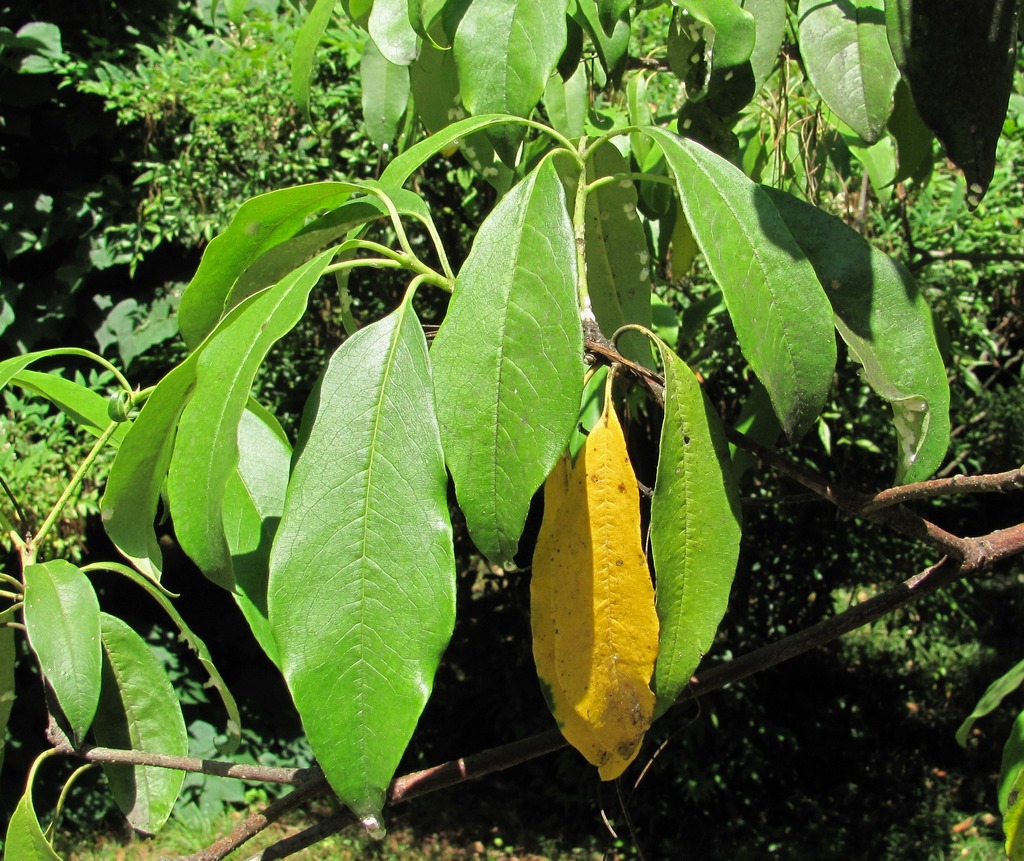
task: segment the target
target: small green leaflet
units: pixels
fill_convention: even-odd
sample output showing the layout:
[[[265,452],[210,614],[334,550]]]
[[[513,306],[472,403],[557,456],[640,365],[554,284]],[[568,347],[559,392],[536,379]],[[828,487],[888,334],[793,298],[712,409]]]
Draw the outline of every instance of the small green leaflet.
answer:
[[[305,311],[309,294],[336,253],[332,247],[280,281],[277,285],[245,301],[205,344],[197,360],[195,388],[181,415],[168,474],[167,489],[177,540],[208,578],[230,590],[235,586],[230,554],[223,528],[223,503],[226,484],[238,460],[237,428],[248,401],[254,378],[272,345],[291,330]]]
[[[313,750],[334,791],[368,826],[379,822],[387,788],[431,691],[434,673],[453,630],[455,610],[455,560],[447,503],[447,478],[435,414],[426,339],[411,306],[411,293],[396,312],[358,331],[339,347],[307,404],[283,512],[272,549],[268,593],[269,619],[279,650],[281,666]]]
[[[575,426],[581,397],[583,368],[582,331],[576,295],[576,249],[562,184],[550,159],[546,159],[500,201],[482,225],[459,275],[449,309],[431,348],[438,416],[445,455],[472,538],[481,552],[496,564],[511,568],[533,494],[554,467]]]
[[[822,0],[801,0],[798,11],[801,55],[812,83],[828,106],[867,143],[874,143],[882,136],[892,108],[893,91],[900,76],[891,52],[886,34],[884,0],[848,0],[843,4]]]
[[[27,566],[24,573],[25,587],[24,617],[30,644],[70,726],[74,744],[81,744],[86,733],[92,724],[100,694],[101,651],[100,646],[100,613],[98,601],[88,577],[79,569],[65,560],[58,559]]]
[[[724,159],[692,141],[684,140],[653,126],[644,130],[662,148],[676,184],[686,217],[711,272],[722,290],[744,356],[768,391],[777,415],[790,440],[799,439],[819,416],[831,386],[836,354],[832,309],[812,267],[765,191]]]
[[[339,0],[316,0],[296,39],[292,60],[292,93],[300,112],[307,121],[312,123],[310,111],[310,88],[313,71],[314,57],[317,48],[333,16]]]
[[[188,736],[178,699],[159,661],[142,638],[122,620],[104,613],[102,617],[103,687],[94,733],[100,746],[179,756],[188,755]],[[149,834],[155,834],[169,818],[183,781],[184,773],[171,769],[105,763],[104,771],[117,803],[134,829]]]
[[[657,475],[651,503],[650,540],[656,576],[656,603],[660,624],[659,654],[654,672],[655,716],[671,706],[688,683],[703,654],[708,651],[725,612],[739,554],[741,531],[739,498],[722,424],[691,370],[659,339],[655,339],[665,369],[665,411],[661,434]]]
[[[947,374],[936,340],[929,309],[907,270],[870,244],[840,220],[783,192],[766,189],[777,209],[813,265],[833,307],[836,326],[855,359],[862,364],[864,377],[872,388],[892,406],[898,441],[897,484],[927,479],[943,461],[949,444],[949,390]]]
[[[986,716],[999,707],[1005,697],[1017,690],[1024,682],[1024,661],[1021,661],[988,686],[969,716],[964,721],[956,732],[956,739],[960,745],[966,747],[968,739],[977,719]]]
[[[1005,851],[1009,861],[1024,861],[1024,831],[1021,827],[1024,816],[1024,713],[1020,713],[1015,720],[1003,751],[998,788],[998,797],[999,809],[1003,817],[1003,829],[1005,836]]]

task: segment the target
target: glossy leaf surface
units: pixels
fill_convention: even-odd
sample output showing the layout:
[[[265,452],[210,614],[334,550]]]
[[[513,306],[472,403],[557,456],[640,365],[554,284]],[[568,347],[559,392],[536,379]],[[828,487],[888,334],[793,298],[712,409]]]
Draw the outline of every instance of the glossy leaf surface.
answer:
[[[181,415],[168,475],[167,487],[176,536],[183,548],[208,578],[230,590],[235,586],[230,552],[223,530],[223,504],[225,488],[238,460],[238,425],[249,398],[255,376],[271,347],[294,327],[305,311],[309,294],[333,258],[334,249],[328,249],[269,289],[247,300],[234,310],[230,324],[222,326],[206,344],[197,361],[195,388]]]
[[[652,717],[655,698],[649,687],[658,649],[658,623],[650,574],[641,543],[638,488],[616,412],[607,399],[603,415],[588,437],[576,464],[564,455],[545,484],[545,512],[535,552],[531,582],[531,617],[534,656],[544,693],[564,736],[608,780],[618,777],[635,757]]]
[[[21,861],[62,861],[46,838],[38,820],[30,795],[26,794],[20,800],[8,824],[4,845],[4,857]]]
[[[881,137],[892,108],[893,91],[899,78],[899,72],[893,59],[886,32],[884,0],[848,0],[842,4],[824,0],[801,0],[798,11],[801,56],[811,81],[828,106],[867,143],[873,143]]]
[[[410,0],[374,0],[367,22],[367,29],[378,53],[392,65],[407,67],[417,56],[419,41],[410,21]],[[412,0],[418,4],[419,0]]]
[[[336,793],[362,820],[379,820],[386,790],[430,692],[435,671],[454,626],[455,566],[447,502],[447,479],[435,415],[425,337],[407,299],[399,310],[352,335],[333,356],[307,407],[282,516],[272,550],[268,599],[270,621],[279,649],[282,668],[315,755]]]
[[[103,689],[94,732],[100,746],[179,756],[188,755],[188,737],[178,698],[169,681],[160,662],[143,639],[122,620],[104,613],[102,617],[103,669]],[[172,769],[114,764],[105,764],[104,771],[116,801],[133,828],[148,834],[155,834],[169,817],[183,782],[184,773]]]
[[[653,686],[657,697],[656,715],[667,710],[686,686],[702,657],[710,649],[727,605],[738,558],[741,533],[739,497],[722,424],[691,370],[664,343],[658,341],[665,377],[665,409],[660,441],[657,476],[651,503],[650,542],[656,574],[656,598],[661,635]]]
[[[100,611],[95,592],[87,576],[78,568],[65,560],[58,559],[27,566],[24,573],[25,587],[24,617],[30,644],[70,726],[75,742],[80,744],[93,721],[100,694],[101,651],[100,646]]]
[[[929,309],[908,271],[894,260],[871,246],[862,236],[836,218],[785,193],[769,190],[772,200],[813,265],[834,309],[836,327],[863,369],[863,375],[871,387],[892,406],[898,441],[896,483],[907,483],[927,479],[943,461],[949,444],[949,387],[947,373],[936,339]]]
[[[494,563],[511,568],[532,497],[565,447],[576,422],[582,387],[582,332],[576,296],[576,251],[562,184],[550,160],[546,160],[500,201],[480,228],[458,278],[448,312],[431,348],[438,415],[446,460],[472,537],[480,551]]]
[[[692,141],[683,140],[665,131],[651,128],[647,132],[662,148],[677,184],[686,219],[716,281],[721,286],[744,356],[767,389],[780,421],[791,441],[801,437],[820,413],[831,385],[836,356],[832,310],[814,270],[765,191],[728,162]]]

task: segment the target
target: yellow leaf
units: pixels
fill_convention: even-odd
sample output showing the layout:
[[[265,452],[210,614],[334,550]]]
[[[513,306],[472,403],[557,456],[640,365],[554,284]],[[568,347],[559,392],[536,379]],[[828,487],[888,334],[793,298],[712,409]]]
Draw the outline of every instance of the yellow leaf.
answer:
[[[604,780],[617,778],[636,755],[652,717],[655,698],[649,686],[658,650],[658,626],[653,587],[642,546],[637,484],[626,449],[622,430],[609,396],[600,420],[591,432],[575,465],[564,455],[545,484],[545,512],[534,557],[531,590],[531,612],[534,654],[539,676],[550,707],[565,738],[595,766]]]

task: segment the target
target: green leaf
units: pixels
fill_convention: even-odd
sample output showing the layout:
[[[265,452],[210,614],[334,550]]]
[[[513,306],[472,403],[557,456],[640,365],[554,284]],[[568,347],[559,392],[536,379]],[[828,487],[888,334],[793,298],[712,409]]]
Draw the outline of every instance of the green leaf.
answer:
[[[669,59],[683,51],[683,59],[672,62],[673,68],[687,86],[687,94],[692,101],[704,100],[711,111],[720,116],[734,113],[747,104],[754,93],[754,77],[750,61],[756,40],[756,27],[754,17],[734,0],[680,0],[680,12],[673,28],[677,45]],[[693,56],[697,57],[696,64],[690,61]]]
[[[781,191],[767,189],[778,211],[812,263],[832,305],[837,328],[856,360],[862,364],[864,377],[872,388],[892,405],[898,439],[897,484],[925,480],[940,466],[949,445],[949,389],[946,369],[936,339],[929,309],[907,269],[869,244],[861,235],[838,219]]]
[[[886,32],[884,0],[849,0],[842,4],[826,0],[800,0],[798,12],[801,56],[811,81],[827,105],[867,143],[875,143],[883,134],[892,106],[893,91],[900,76],[890,50]]]
[[[589,103],[589,82],[585,66],[580,64],[573,75],[567,80],[563,80],[560,74],[555,74],[550,77],[544,91],[544,105],[550,125],[570,139],[581,138],[585,132],[585,124]]]
[[[433,404],[427,344],[408,297],[397,311],[351,336],[335,353],[307,405],[283,513],[272,551],[268,597],[270,620],[280,652],[283,671],[315,755],[336,794],[365,822],[379,820],[387,788],[430,692],[433,676],[453,630],[455,607],[455,564],[447,501],[447,479]]]
[[[650,540],[656,576],[656,604],[661,627],[659,653],[654,676],[657,716],[669,708],[686,686],[704,653],[709,650],[726,608],[738,558],[741,533],[739,499],[722,424],[693,373],[660,339],[656,339],[665,371],[665,405],[655,486],[651,503]]]
[[[249,294],[242,294],[232,289],[248,268],[273,247],[293,238],[306,224],[311,214],[340,207],[359,186],[352,183],[325,182],[273,191],[248,200],[239,209],[226,229],[209,244],[195,275],[183,293],[179,310],[179,325],[182,336],[191,349],[195,349],[229,311]]]
[[[744,356],[769,392],[775,410],[790,440],[796,440],[810,427],[821,410],[830,389],[836,358],[832,311],[817,276],[764,189],[752,182],[732,165],[694,142],[683,140],[663,130],[651,128],[645,131],[662,147],[676,182],[686,219],[714,277],[722,289]]]
[[[460,22],[454,38],[453,48],[463,102],[471,114],[502,113],[528,117],[542,96],[547,80],[555,70],[566,44],[567,35],[566,18],[568,0],[519,0],[515,4],[502,0],[471,0]],[[520,128],[510,127],[491,131],[497,147],[506,147],[502,157],[508,161],[522,137]]]
[[[1015,719],[1003,751],[998,790],[999,810],[1003,817],[1003,829],[1005,836],[1005,851],[1009,861],[1022,861],[1024,857],[1024,831],[1021,826],[1024,815],[1024,712]]]
[[[4,843],[4,858],[20,861],[62,861],[46,838],[40,825],[33,805],[29,789],[19,802],[9,822]]]
[[[406,67],[417,58],[419,41],[410,21],[410,0],[374,0],[368,19],[368,31],[378,53],[391,64],[402,67]],[[364,73],[363,84],[365,89],[366,79]]]
[[[7,725],[16,695],[14,671],[16,656],[14,631],[11,627],[0,627],[0,769],[2,769],[4,757]]]
[[[379,180],[381,186],[389,189],[401,187],[419,168],[431,158],[452,146],[461,142],[464,137],[502,124],[517,124],[516,120],[503,114],[475,116],[454,122],[410,148],[397,157],[386,167]]]
[[[628,12],[619,17],[610,33],[603,24],[596,0],[576,0],[572,14],[573,18],[589,35],[597,52],[598,58],[607,78],[614,82],[619,80],[626,67],[631,30]]]
[[[1017,690],[1024,682],[1024,661],[1021,661],[995,681],[991,683],[978,701],[970,715],[966,718],[956,732],[956,738],[959,744],[966,747],[967,741],[976,721],[980,718],[986,716],[999,707],[1005,697]]]
[[[333,16],[338,0],[316,0],[296,39],[292,60],[292,93],[300,112],[307,122],[312,122],[310,112],[310,87],[312,76],[315,52]]]
[[[160,497],[172,453],[178,419],[188,400],[195,382],[198,353],[192,353],[158,383],[124,437],[111,467],[101,505],[101,515],[105,531],[118,550],[151,579],[159,581],[162,567],[162,554],[154,527]]]
[[[1012,89],[1017,52],[1019,3],[1008,0],[982,0],[966,5],[954,0],[885,0],[885,12],[889,43],[909,86],[914,103],[925,124],[936,133],[951,160],[964,173],[967,184],[967,199],[971,208],[978,206],[994,174],[996,150]]]
[[[4,387],[17,375],[30,365],[39,360],[46,358],[71,355],[82,352],[66,348],[56,348],[47,350],[28,353],[0,362],[0,390]]]
[[[102,617],[103,687],[94,733],[100,746],[176,756],[188,755],[188,737],[178,698],[159,661],[142,638],[122,620],[104,613]],[[169,817],[182,785],[184,773],[170,769],[105,763],[104,771],[116,801],[134,829],[149,834],[157,833]]]
[[[249,299],[235,309],[228,325],[222,326],[206,343],[197,360],[195,387],[180,417],[168,475],[167,490],[177,539],[184,550],[208,578],[230,590],[235,587],[230,554],[223,528],[223,503],[225,487],[238,459],[237,427],[249,398],[255,376],[271,347],[294,327],[304,313],[310,293],[336,253],[331,247],[269,289]]]
[[[637,192],[632,180],[625,179],[600,186],[587,195],[585,233],[588,290],[599,327],[607,338],[622,326],[631,322],[649,328],[651,324],[651,265],[645,233],[637,212]],[[592,182],[598,177],[629,173],[629,164],[610,141],[597,148],[588,164],[587,181]],[[651,348],[646,338],[636,332],[625,332],[619,340],[618,347],[625,356],[646,365],[651,365]]]
[[[25,370],[17,374],[11,379],[12,383],[46,398],[77,424],[94,436],[99,438],[109,425],[111,420],[108,412],[109,400],[86,386],[58,375]],[[110,444],[115,447],[119,445],[131,424],[124,422],[110,438]]]
[[[448,312],[431,348],[439,420],[446,459],[471,536],[481,552],[496,564],[511,568],[532,497],[558,460],[576,423],[582,388],[582,329],[576,295],[577,275],[573,228],[567,212],[563,186],[550,159],[546,160],[508,193],[483,222],[458,277]]]
[[[779,60],[779,52],[784,41],[786,24],[786,0],[740,0],[741,7],[753,16],[755,23],[755,44],[750,56],[750,62],[754,79],[754,88],[757,92],[770,76]]]
[[[25,585],[24,617],[30,644],[70,726],[74,742],[80,744],[93,721],[100,693],[101,654],[99,641],[100,621],[99,604],[90,581],[82,571],[65,560],[57,560],[27,566],[24,573]]]
[[[268,621],[267,590],[271,545],[283,510],[291,463],[291,447],[268,422],[251,410],[252,404],[244,413],[238,427],[238,463],[225,488],[224,509],[224,526],[236,580],[235,598],[257,641],[274,663],[279,665],[278,650]]]
[[[367,132],[372,142],[383,151],[387,151],[394,141],[408,104],[410,91],[409,70],[406,65],[397,65],[382,54],[374,43],[368,40],[365,45],[360,67],[362,86],[362,106]]]
[[[889,118],[888,129],[895,143],[898,160],[898,169],[893,179],[894,183],[926,175],[932,164],[932,152],[934,137],[931,131],[924,123],[916,109],[905,80],[901,80],[895,89],[893,114]]]

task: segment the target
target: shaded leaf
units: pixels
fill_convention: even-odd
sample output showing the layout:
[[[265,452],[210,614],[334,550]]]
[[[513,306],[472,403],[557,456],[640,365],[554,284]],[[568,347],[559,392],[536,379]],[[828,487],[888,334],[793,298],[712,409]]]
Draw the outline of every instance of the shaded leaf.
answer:
[[[97,598],[89,579],[80,569],[65,560],[58,559],[26,566],[24,573],[25,587],[24,618],[30,644],[39,661],[40,669],[50,684],[70,727],[75,744],[80,744],[93,721],[100,693],[101,652],[100,647],[100,612]]]
[[[909,272],[896,261],[871,246],[861,235],[836,218],[783,192],[767,189],[777,208],[813,265],[833,307],[836,326],[855,359],[863,366],[863,376],[872,388],[892,406],[898,441],[897,484],[925,480],[941,465],[949,445],[949,387],[946,369],[937,343],[931,313]]]
[[[847,0],[843,4],[825,0],[800,0],[798,12],[801,55],[810,80],[827,105],[867,143],[875,143],[883,133],[892,108],[893,91],[900,76],[890,49],[886,31],[884,0]]]
[[[749,59],[753,75],[755,92],[761,88],[773,71],[778,61],[785,34],[787,8],[785,0],[740,0],[741,7],[753,16],[755,23],[755,43]]]
[[[0,770],[4,759],[7,725],[16,695],[14,671],[16,657],[14,631],[11,627],[0,627]]]
[[[1005,836],[1005,851],[1009,861],[1021,861],[1024,857],[1024,831],[1021,827],[1024,816],[1024,712],[1015,719],[1003,751],[998,788],[999,809],[1003,819],[1003,829]]]
[[[813,269],[764,189],[752,182],[730,163],[691,141],[682,140],[663,130],[650,128],[645,131],[661,146],[676,182],[686,219],[716,281],[721,287],[743,354],[770,394],[774,409],[790,440],[796,440],[811,426],[822,408],[831,385],[836,356],[832,310]]]
[[[370,140],[381,150],[387,151],[397,136],[399,127],[408,105],[410,89],[408,66],[395,64],[380,52],[374,42],[368,40],[364,47],[360,68],[363,117]]]
[[[268,621],[267,588],[271,545],[283,510],[291,463],[291,447],[271,425],[248,408],[242,415],[238,428],[238,463],[225,488],[224,511],[225,533],[232,556],[233,569],[236,577],[236,590],[233,594],[257,641],[275,664],[279,663],[278,650]]]
[[[651,324],[651,265],[646,236],[637,212],[637,193],[634,183],[628,178],[598,187],[587,196],[585,234],[588,290],[599,327],[607,338],[622,326],[631,323],[649,328]],[[587,181],[592,182],[598,177],[629,173],[629,165],[612,143],[606,143],[595,150],[588,164]],[[647,365],[651,365],[651,348],[645,337],[635,332],[625,332],[616,344],[624,356]]]
[[[197,360],[195,387],[180,417],[168,474],[167,490],[178,543],[209,579],[229,589],[235,587],[231,556],[223,530],[223,502],[226,484],[238,460],[238,425],[247,403],[255,376],[271,347],[294,327],[304,313],[309,294],[335,255],[332,247],[267,290],[247,300],[233,311],[229,324],[222,326],[206,343]]]
[[[269,614],[284,673],[313,750],[335,793],[369,825],[379,820],[388,786],[430,692],[433,676],[453,628],[455,607],[454,553],[447,504],[447,479],[434,411],[426,342],[408,297],[398,311],[354,334],[336,351],[308,403],[281,520],[273,545],[268,593]]]
[[[914,103],[924,123],[936,133],[950,159],[966,175],[968,204],[974,209],[985,194],[994,173],[996,146],[1001,133],[1012,88],[1017,51],[1019,3],[1012,0],[984,0],[966,5],[954,0],[886,0],[885,11],[889,43],[909,86]]]
[[[445,455],[472,538],[481,552],[494,563],[511,568],[532,497],[565,447],[576,422],[582,386],[582,332],[576,295],[576,250],[563,187],[550,159],[545,160],[499,202],[482,224],[459,275],[449,309],[431,348],[438,416]]]
[[[104,613],[102,617],[103,687],[94,733],[99,744],[108,747],[179,756],[188,755],[188,737],[179,702],[160,662],[143,639],[122,620]],[[184,773],[172,769],[104,763],[103,768],[115,799],[134,829],[153,835],[164,825],[172,810],[183,781]]]
[[[597,0],[576,0],[570,10],[574,20],[589,36],[597,52],[598,58],[607,78],[613,82],[620,80],[626,66],[631,30],[629,14],[625,12],[616,20],[613,28],[606,28],[602,22]]]
[[[653,588],[641,541],[638,489],[620,425],[610,398],[606,398],[604,413],[590,434],[575,465],[564,455],[545,484],[545,513],[536,547],[531,580],[531,620],[535,661],[548,702],[565,738],[596,767],[603,781],[618,777],[636,755],[653,715],[654,697],[649,686],[658,648],[658,625]]]
[[[739,497],[722,424],[691,370],[661,340],[657,341],[665,373],[665,408],[660,441],[657,476],[651,503],[650,541],[656,575],[656,601],[661,634],[653,687],[657,695],[656,716],[671,706],[688,683],[702,656],[709,650],[726,609],[738,558],[741,529]]]

